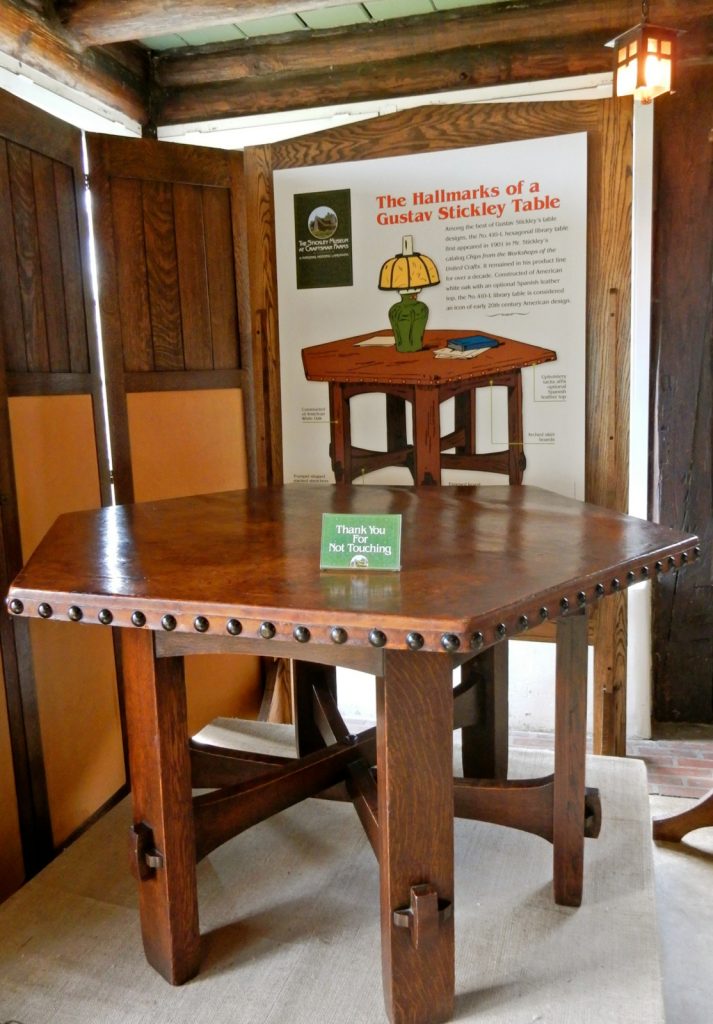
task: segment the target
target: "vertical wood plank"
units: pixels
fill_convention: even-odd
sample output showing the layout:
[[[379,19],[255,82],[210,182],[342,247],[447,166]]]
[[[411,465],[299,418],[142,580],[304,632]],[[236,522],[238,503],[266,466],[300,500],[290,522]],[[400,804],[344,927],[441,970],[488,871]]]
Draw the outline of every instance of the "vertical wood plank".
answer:
[[[471,723],[462,727],[462,760],[464,777],[507,779],[508,760],[508,642],[500,642],[466,663],[461,669],[461,682],[473,684],[467,695],[469,700]]]
[[[414,389],[413,415],[414,447],[414,482],[418,485],[440,483],[440,452],[439,448],[440,428],[440,408],[438,400],[438,388],[418,387]]]
[[[31,154],[27,149],[11,143],[7,143],[8,152],[10,188],[15,226],[16,250],[21,303],[23,312],[24,336],[28,371],[49,372],[50,363],[45,318],[45,313],[39,245],[37,233],[37,214],[33,184]]]
[[[449,1020],[453,1011],[454,987],[454,944],[453,917],[429,928],[429,940],[417,948],[410,930],[394,926],[393,912],[411,905],[411,886],[427,883],[434,887],[440,900],[453,901],[453,875],[452,666],[449,658],[435,653],[420,654],[386,650],[383,678],[377,678],[377,766],[381,903],[382,965],[386,1007],[392,1024],[429,1024]]]
[[[122,651],[125,674],[125,693],[132,785],[133,819],[135,825],[146,825],[152,830],[155,847],[163,859],[163,865],[139,883],[139,901],[143,942],[148,961],[172,984],[181,984],[196,974],[199,965],[200,944],[195,866],[195,839],[193,823],[185,693],[182,658],[154,659],[153,633],[138,630],[122,630]]]
[[[553,801],[553,882],[555,903],[568,906],[579,906],[582,898],[584,851],[587,667],[587,617],[583,611],[557,621],[557,636],[555,716],[555,761]]]
[[[657,230],[654,241],[653,313],[651,375],[654,438],[651,479],[650,514],[655,521],[700,535],[702,557],[680,574],[666,574],[653,584],[653,638],[654,716],[657,721],[713,722],[713,452],[711,413],[713,406],[713,363],[710,356],[713,327],[713,149],[710,132],[713,121],[713,66],[683,66],[674,96],[661,97],[655,105],[656,195]]]
[[[0,265],[2,269],[0,276],[0,338],[5,356],[5,364],[8,371],[23,372],[27,371],[27,356],[24,340],[24,329],[16,249],[15,229],[11,197],[7,144],[4,139],[0,139]]]
[[[33,184],[37,215],[37,230],[41,272],[40,279],[44,301],[49,367],[52,372],[69,372],[70,366],[60,244],[53,164],[49,159],[38,153],[33,153],[31,158]]]
[[[234,255],[231,209],[231,197],[228,189],[214,188],[203,188],[202,193],[203,221],[206,241],[206,263],[208,294],[208,305],[213,356],[213,365],[216,369],[240,367],[239,344]]]
[[[601,126],[589,143],[589,207],[600,212],[590,220],[588,236],[586,479],[585,495],[588,500],[618,511],[628,511],[628,470],[630,369],[630,338],[632,155],[633,105],[630,97],[601,104]],[[594,752],[622,756],[626,753],[626,645],[627,623],[625,598],[617,597],[598,610],[594,620]]]
[[[143,181],[140,186],[142,191],[142,217],[144,222],[146,271],[149,291],[150,329],[153,351],[153,368],[157,370],[185,370],[180,293],[174,219],[173,188],[168,182]]]
[[[119,323],[124,367],[127,371],[153,369],[153,353],[151,341],[150,311],[146,265],[141,183],[132,180],[113,179],[110,186],[116,256]]]
[[[279,367],[279,340],[277,322],[277,288],[275,262],[274,201],[272,185],[272,147],[251,147],[245,154],[245,204],[251,215],[247,220],[246,229],[249,256],[250,306],[253,313],[253,344],[252,353],[256,443],[258,458],[258,484],[282,483],[281,395]]]
[[[112,455],[113,484],[118,502],[131,502],[133,498],[130,445],[124,377],[124,365],[122,339],[122,325],[119,300],[117,257],[117,236],[115,228],[111,181],[107,172],[107,148],[111,143],[110,137],[90,134],[86,136],[97,250],[99,255],[98,265],[100,308],[103,338],[109,430]],[[104,476],[102,494],[105,501],[111,497],[110,481]]]
[[[177,255],[185,365],[186,369],[213,369],[211,326],[206,259],[206,242],[201,191],[200,187],[177,183],[174,187],[174,211]]]
[[[4,695],[7,706],[23,857],[28,878],[33,875],[51,859],[53,852],[52,835],[39,721],[35,680],[30,649],[29,624],[2,614],[0,618],[0,651],[3,663]],[[0,504],[0,584],[5,592],[22,565],[22,556],[16,485],[13,461],[4,355],[0,348],[0,451],[5,455],[0,460],[0,492],[4,499]]]
[[[233,248],[232,252],[236,291],[239,337],[239,365],[245,372],[247,384],[243,389],[244,420],[250,485],[257,486],[259,476],[256,411],[255,376],[253,360],[253,317],[250,302],[250,273],[247,228],[251,219],[248,214],[246,202],[245,171],[243,153],[236,152],[229,155],[230,187],[230,206]]]
[[[90,371],[91,361],[88,347],[87,314],[88,303],[85,294],[85,273],[82,265],[79,226],[80,213],[75,202],[70,201],[78,194],[72,168],[54,161],[53,170],[58,226],[61,267],[68,340],[69,370],[75,373],[86,373]]]

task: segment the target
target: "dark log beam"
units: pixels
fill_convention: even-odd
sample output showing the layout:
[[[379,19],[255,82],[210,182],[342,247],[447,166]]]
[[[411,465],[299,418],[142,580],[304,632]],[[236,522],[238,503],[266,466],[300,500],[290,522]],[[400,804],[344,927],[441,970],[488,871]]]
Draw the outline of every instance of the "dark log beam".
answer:
[[[589,51],[596,54],[610,38],[640,20],[635,6],[627,19],[626,4],[598,0],[586,5],[558,0],[534,0],[524,4],[496,4],[483,7],[308,33],[301,32],[279,37],[171,51],[156,58],[156,83],[167,88],[199,85],[293,72],[298,67],[301,73],[415,58],[477,48],[508,46],[515,54],[519,48],[535,40],[588,42]],[[713,0],[703,0],[686,10],[664,0],[657,7],[657,20],[691,32],[704,20],[713,18]]]
[[[122,41],[134,40],[206,27],[290,13],[300,9],[293,0],[241,0],[240,4],[232,0],[122,0],[121,4],[113,0],[67,0],[57,6],[67,29],[82,47]],[[344,5],[345,0],[307,0],[303,9],[313,10]]]
[[[157,124],[167,125],[330,105],[442,92],[451,90],[537,81],[608,71],[611,67],[611,54],[597,40],[587,35],[555,41],[539,39],[521,43],[516,48],[507,43],[491,46],[462,48],[441,52],[433,45],[406,58],[342,64],[336,47],[332,59],[321,70],[295,71],[277,74],[238,76],[229,81],[159,90],[153,102]],[[689,58],[703,59],[709,56],[710,36],[699,32],[686,37]],[[284,43],[287,66],[303,68],[298,55],[292,55],[291,44]],[[309,43],[300,40],[293,45],[301,52]]]
[[[150,58],[140,46],[110,41],[210,24],[245,16],[300,9],[297,0],[246,0],[237,13],[233,0],[213,0],[200,4],[195,0],[110,0],[65,0],[56,6],[65,23],[44,14],[52,5],[6,0],[0,7],[0,49],[23,64],[144,125],[150,123],[167,125],[358,101],[393,98],[458,89],[517,83],[608,71],[611,56],[602,43],[640,18],[637,0],[595,0],[585,5],[572,0],[508,0],[475,8],[337,29],[177,50]],[[694,5],[682,5],[676,0],[658,0],[656,20],[687,30],[682,40],[683,60],[698,62],[712,60],[713,0],[700,0]],[[337,0],[304,0],[311,10]],[[80,50],[89,39],[111,44]]]
[[[149,88],[148,61],[142,61],[135,50],[88,51],[78,54],[76,47],[46,19],[11,0],[5,0],[0,7],[0,51],[35,71],[40,72],[62,85],[84,94],[88,94],[95,100],[137,122],[144,123],[147,119]]]

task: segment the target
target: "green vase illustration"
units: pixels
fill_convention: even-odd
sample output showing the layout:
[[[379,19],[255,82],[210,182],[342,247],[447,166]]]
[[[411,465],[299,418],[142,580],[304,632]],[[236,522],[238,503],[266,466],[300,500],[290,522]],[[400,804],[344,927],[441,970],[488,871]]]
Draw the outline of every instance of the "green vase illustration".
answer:
[[[412,352],[419,351],[423,346],[423,337],[429,313],[427,305],[418,299],[418,292],[402,292],[401,299],[391,307],[388,315],[395,338],[396,350],[402,352]]]

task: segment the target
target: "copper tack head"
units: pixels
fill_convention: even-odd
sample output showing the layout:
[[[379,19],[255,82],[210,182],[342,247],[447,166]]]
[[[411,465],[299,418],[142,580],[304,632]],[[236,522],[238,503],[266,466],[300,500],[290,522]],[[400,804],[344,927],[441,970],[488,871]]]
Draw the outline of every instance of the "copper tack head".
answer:
[[[113,620],[113,613],[108,609],[101,609],[98,613],[97,617],[99,622],[102,624],[107,625],[111,624]]]
[[[131,621],[134,626],[141,627],[145,625],[146,621],[146,617],[144,613],[139,610],[135,610],[131,616]]]
[[[166,631],[171,631],[175,630],[177,625],[177,621],[175,617],[171,614],[165,614],[161,620],[161,624],[162,628]]]
[[[445,651],[452,653],[456,651],[460,648],[460,639],[456,634],[446,633],[441,636],[441,645]]]
[[[420,650],[424,645],[424,638],[419,632],[409,632],[406,637],[406,641],[407,647],[411,650]]]
[[[226,624],[226,630],[230,635],[235,636],[239,635],[242,631],[242,624],[238,619],[234,618],[230,618]]]
[[[76,622],[81,620],[83,618],[83,614],[82,609],[75,605],[69,607],[67,614],[69,619]]]
[[[484,643],[484,637],[482,632],[479,631],[472,634],[470,644],[471,649],[477,650],[483,647]]]
[[[22,614],[24,610],[24,605],[22,601],[16,598],[9,601],[9,609],[13,614],[18,615]]]
[[[276,633],[276,626],[271,622],[265,621],[261,623],[258,631],[260,636],[264,639],[272,639]]]
[[[375,628],[370,631],[368,636],[369,642],[372,646],[379,648],[385,646],[387,641],[387,638],[384,632]]]
[[[53,613],[52,607],[49,603],[43,602],[38,605],[38,613],[40,617],[47,619],[51,617]]]
[[[210,625],[209,621],[205,616],[199,615],[194,620],[194,629],[200,633],[204,633],[208,631]]]
[[[333,642],[337,644],[345,644],[348,638],[348,633],[343,627],[335,626],[330,631],[330,637]]]
[[[310,630],[305,625],[297,625],[293,631],[293,636],[296,641],[300,643],[306,643],[310,640],[311,636]]]

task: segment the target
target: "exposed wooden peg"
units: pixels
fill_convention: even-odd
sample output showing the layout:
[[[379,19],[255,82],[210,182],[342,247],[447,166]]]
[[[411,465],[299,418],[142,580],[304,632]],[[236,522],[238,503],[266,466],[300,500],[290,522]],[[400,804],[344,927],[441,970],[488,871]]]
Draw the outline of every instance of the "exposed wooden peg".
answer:
[[[452,905],[449,901],[440,899],[434,886],[430,884],[421,884],[410,887],[410,907],[394,910],[392,919],[395,927],[409,928],[414,949],[420,950],[436,944],[439,926],[452,916]]]
[[[138,881],[143,881],[152,877],[156,870],[163,867],[163,856],[155,847],[152,829],[146,823],[141,822],[130,827],[129,834],[130,856],[130,865],[132,873]]]

